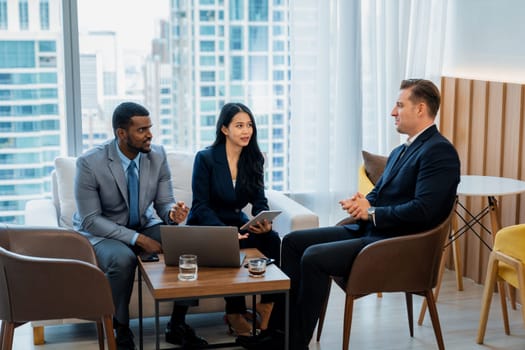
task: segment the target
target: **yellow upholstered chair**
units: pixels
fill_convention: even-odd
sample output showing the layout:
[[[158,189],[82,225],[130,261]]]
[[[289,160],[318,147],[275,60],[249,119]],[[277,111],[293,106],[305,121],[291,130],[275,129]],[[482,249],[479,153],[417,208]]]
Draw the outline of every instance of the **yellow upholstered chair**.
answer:
[[[367,194],[373,189],[374,185],[368,176],[367,176],[364,164],[359,167],[358,172],[358,191],[366,195]]]
[[[506,227],[498,231],[495,237],[495,241],[493,250],[490,255],[485,283],[479,326],[477,340],[478,345],[483,343],[494,287],[495,283],[498,282],[498,287],[502,309],[505,334],[509,335],[510,333],[508,316],[506,303],[505,282],[518,290],[522,304],[522,306],[525,301],[525,224]],[[524,324],[525,326],[525,307],[521,307]]]

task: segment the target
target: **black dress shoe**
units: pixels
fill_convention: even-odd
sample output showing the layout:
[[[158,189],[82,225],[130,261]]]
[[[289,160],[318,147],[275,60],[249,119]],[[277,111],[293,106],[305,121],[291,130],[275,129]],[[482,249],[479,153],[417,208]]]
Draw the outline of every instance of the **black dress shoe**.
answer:
[[[166,342],[177,345],[181,345],[184,349],[200,349],[206,347],[208,344],[206,340],[196,335],[193,329],[189,325],[185,324],[179,324],[172,327],[170,323],[168,323],[165,334],[165,338]]]
[[[284,350],[284,333],[278,331],[264,330],[259,334],[255,336],[240,336],[236,338],[236,343],[246,349],[253,350],[265,350],[269,349],[276,350]]]
[[[136,348],[134,342],[134,337],[132,332],[129,327],[125,326],[118,326],[116,329],[116,337],[117,349],[120,350],[135,350]]]

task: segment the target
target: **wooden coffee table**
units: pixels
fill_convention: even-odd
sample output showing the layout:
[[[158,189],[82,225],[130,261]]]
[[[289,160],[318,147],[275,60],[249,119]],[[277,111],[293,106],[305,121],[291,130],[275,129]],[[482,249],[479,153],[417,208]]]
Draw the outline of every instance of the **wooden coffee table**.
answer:
[[[156,349],[159,350],[160,344],[159,303],[178,300],[186,300],[217,297],[245,295],[253,295],[275,293],[285,293],[285,348],[288,349],[289,335],[288,325],[289,321],[289,297],[290,279],[274,264],[268,266],[264,277],[260,278],[249,277],[248,269],[243,267],[237,268],[208,268],[199,266],[197,281],[178,281],[178,267],[165,265],[163,255],[159,255],[159,262],[143,262],[138,258],[139,314],[139,344],[141,350],[143,349],[143,329],[142,320],[143,316],[142,301],[142,280],[143,278],[154,300],[155,308],[155,323]],[[264,256],[256,249],[245,249],[246,257],[251,258]]]

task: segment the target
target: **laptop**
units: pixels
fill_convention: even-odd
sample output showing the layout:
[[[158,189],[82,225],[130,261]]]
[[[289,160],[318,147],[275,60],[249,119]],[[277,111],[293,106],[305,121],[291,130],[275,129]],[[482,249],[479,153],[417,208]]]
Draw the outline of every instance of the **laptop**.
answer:
[[[245,254],[240,252],[237,227],[227,226],[202,226],[170,225],[161,225],[160,230],[165,263],[167,266],[178,266],[179,260],[179,256],[183,254],[195,254],[198,258],[198,265],[204,267],[240,267],[244,260]]]

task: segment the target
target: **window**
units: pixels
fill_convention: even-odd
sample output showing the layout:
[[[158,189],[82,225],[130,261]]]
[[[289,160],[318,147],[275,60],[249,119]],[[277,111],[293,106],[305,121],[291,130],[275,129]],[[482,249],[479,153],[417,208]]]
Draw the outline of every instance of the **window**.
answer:
[[[253,52],[262,51],[268,51],[268,28],[261,26],[251,26],[249,29],[249,50]]]
[[[231,77],[230,75],[231,80],[243,80],[243,74],[244,70],[243,57],[239,56],[234,56],[233,58],[232,56],[231,67]]]
[[[250,80],[257,81],[266,81],[268,78],[268,66],[267,57],[263,56],[249,56],[249,76]]]
[[[200,64],[203,66],[214,66],[215,64],[215,56],[200,56]]]
[[[273,79],[276,81],[283,81],[284,79],[284,72],[282,71],[274,71],[273,74]]]
[[[278,40],[273,42],[273,50],[277,52],[281,52],[285,51],[285,42],[280,40]]]
[[[275,125],[282,125],[284,120],[283,115],[281,114],[273,114],[272,117],[272,123]]]
[[[200,11],[199,14],[200,20],[204,22],[210,22],[214,21],[215,17],[215,11],[206,10],[204,11]]]
[[[284,35],[284,27],[280,25],[275,25],[277,26],[273,26],[272,29],[273,35],[277,37],[278,36]]]
[[[215,111],[216,105],[215,101],[201,101],[200,104],[200,111],[202,112],[206,112]]]
[[[215,42],[213,41],[201,41],[200,44],[201,48],[201,52],[214,52],[215,50]]]
[[[243,32],[242,27],[238,26],[232,26],[230,29],[230,49],[233,50],[242,50],[243,48]]]
[[[201,126],[215,126],[215,116],[213,115],[205,115],[201,116]]]
[[[211,71],[202,71],[200,75],[200,81],[205,82],[214,82],[215,80],[215,72]]]
[[[285,64],[285,58],[284,56],[276,55],[277,56],[273,56],[273,64],[276,65],[281,65]]]
[[[274,140],[282,140],[284,135],[284,133],[282,129],[278,128],[273,128],[272,131],[272,135]]]
[[[4,30],[8,28],[8,15],[7,11],[8,9],[7,4],[7,0],[0,0],[0,29]]]
[[[41,30],[49,30],[49,0],[40,0],[39,8],[40,16],[40,26]]]
[[[215,26],[209,25],[204,25],[200,27],[200,34],[204,36],[210,35],[209,36],[215,35]]]
[[[230,4],[229,15],[231,20],[233,21],[238,20],[242,20],[244,16],[244,1],[246,0],[230,0]]]
[[[19,0],[19,21],[20,29],[25,30],[29,29],[29,15],[28,4],[28,0]]]
[[[113,136],[110,120],[115,106],[125,100],[136,101],[148,107],[155,127],[155,142],[193,151],[211,143],[215,137],[215,123],[218,112],[224,103],[233,99],[247,103],[257,114],[258,125],[262,130],[259,140],[261,149],[273,155],[270,139],[275,136],[269,112],[289,117],[289,110],[274,110],[276,97],[281,101],[289,101],[287,80],[277,85],[271,81],[275,70],[288,72],[287,11],[286,0],[200,0],[191,2],[191,10],[185,7],[186,2],[175,0],[135,1],[126,2],[127,16],[141,19],[141,26],[129,25],[124,21],[106,20],[100,8],[111,14],[116,1],[93,0],[77,0],[79,34],[73,33],[70,43],[64,43],[62,33],[72,33],[66,22],[62,23],[62,5],[71,2],[58,0],[0,0],[0,28],[2,35],[0,46],[0,178],[4,178],[0,192],[0,208],[12,208],[9,213],[0,212],[0,222],[12,221],[23,224],[23,211],[14,208],[23,208],[28,197],[50,196],[49,172],[53,169],[53,160],[58,155],[75,155]],[[71,59],[80,61],[80,96],[71,96],[69,70],[64,67]],[[162,3],[165,8],[156,18],[150,18],[150,9]],[[284,44],[284,50],[277,59],[273,53],[276,39]],[[138,37],[154,26],[153,40]],[[20,178],[37,185],[29,189],[19,183]],[[63,50],[78,47],[80,52],[68,52],[66,61]],[[279,127],[286,133],[288,120],[284,118]],[[21,199],[5,199],[6,193],[14,193]],[[66,119],[81,127],[78,131],[66,123]],[[71,105],[80,106],[78,113],[69,109]],[[137,47],[143,45],[146,49],[139,54]],[[288,156],[280,154],[286,164]],[[94,17],[88,18],[88,12],[94,12]],[[76,146],[64,144],[67,139]],[[132,13],[134,7],[140,11]]]
[[[252,21],[268,21],[268,0],[249,0],[249,20]]]
[[[39,52],[54,53],[56,52],[56,42],[54,41],[40,41],[38,42]]]
[[[35,41],[13,40],[11,41],[0,41],[0,69],[5,68],[35,68],[36,64],[35,55]]]
[[[213,86],[205,86],[201,87],[201,96],[208,97],[212,97],[216,95],[215,87]]]
[[[272,174],[272,179],[275,181],[283,181],[283,172],[281,171],[273,171]]]
[[[230,89],[230,93],[232,97],[242,97],[244,94],[244,90],[242,86],[236,85],[232,85]]]

